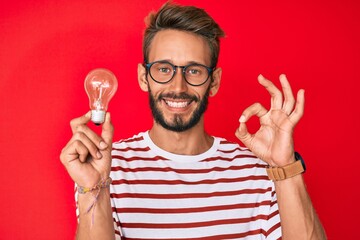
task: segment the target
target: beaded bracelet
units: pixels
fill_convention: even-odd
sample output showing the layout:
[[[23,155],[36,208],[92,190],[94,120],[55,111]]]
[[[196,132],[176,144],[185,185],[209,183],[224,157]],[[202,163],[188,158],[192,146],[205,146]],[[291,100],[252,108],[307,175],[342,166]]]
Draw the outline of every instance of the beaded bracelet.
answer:
[[[97,183],[94,187],[90,188],[79,186],[78,187],[78,193],[83,194],[94,191],[94,190],[98,190],[102,188],[106,188],[109,187],[112,181],[113,180],[109,177],[105,180],[101,180],[98,184]]]

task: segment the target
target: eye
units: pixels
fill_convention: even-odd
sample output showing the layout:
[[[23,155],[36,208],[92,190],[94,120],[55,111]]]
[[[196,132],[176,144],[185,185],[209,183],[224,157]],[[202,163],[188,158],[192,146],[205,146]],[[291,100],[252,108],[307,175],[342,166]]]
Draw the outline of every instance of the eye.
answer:
[[[163,74],[163,75],[167,74],[171,74],[173,70],[172,66],[170,64],[166,63],[160,63],[162,62],[158,63],[157,63],[153,65],[155,71],[156,68],[156,72],[159,74]]]
[[[164,73],[168,73],[172,70],[167,67],[160,67],[158,70],[159,72]]]
[[[188,72],[193,75],[201,73],[198,71],[200,70],[195,69],[190,69]]]
[[[202,66],[194,65],[192,66],[188,66],[186,70],[186,74],[188,75],[195,76],[202,75],[204,72],[204,70]]]

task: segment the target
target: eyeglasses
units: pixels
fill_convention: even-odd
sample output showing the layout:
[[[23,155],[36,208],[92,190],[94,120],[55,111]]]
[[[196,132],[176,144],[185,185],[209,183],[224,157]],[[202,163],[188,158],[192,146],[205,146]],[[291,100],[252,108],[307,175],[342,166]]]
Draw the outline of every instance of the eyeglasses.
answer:
[[[170,82],[176,74],[177,68],[181,68],[183,77],[188,84],[194,86],[199,86],[204,84],[212,73],[214,69],[201,64],[195,63],[190,64],[183,66],[177,66],[167,61],[157,61],[145,64],[145,66],[152,79],[156,82],[160,84],[164,84]]]

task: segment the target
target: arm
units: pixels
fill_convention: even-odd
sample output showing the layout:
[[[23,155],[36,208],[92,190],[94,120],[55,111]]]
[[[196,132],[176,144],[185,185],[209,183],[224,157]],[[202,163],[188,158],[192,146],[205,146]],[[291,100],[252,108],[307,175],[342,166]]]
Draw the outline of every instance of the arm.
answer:
[[[265,109],[262,105],[258,103],[254,104],[245,110],[240,119],[240,125],[236,132],[236,136],[258,157],[268,163],[272,167],[282,167],[294,162],[293,132],[296,125],[302,117],[304,110],[304,90],[299,90],[296,102],[289,83],[284,74],[280,76],[283,93],[271,82],[260,75],[258,78],[260,84],[267,89],[271,96],[271,106],[270,110]],[[296,177],[274,182],[277,196],[283,236],[283,240],[294,239],[326,239],[324,231],[312,205],[310,198],[306,190],[305,184],[301,175],[294,176]],[[247,130],[246,121],[254,115],[260,119],[260,129],[254,134],[250,134]]]
[[[77,229],[76,235],[76,239],[82,239],[86,240],[91,239],[115,239],[115,234],[110,201],[110,195],[109,190],[110,189],[106,188],[101,190],[97,200],[95,209],[91,209],[88,213],[88,208],[93,204],[94,200],[92,196],[85,194],[79,194],[78,200],[79,216],[79,223]]]
[[[105,121],[102,127],[101,137],[96,134],[85,125],[90,121],[90,112],[85,115],[71,121],[71,128],[73,133],[72,137],[61,153],[60,157],[61,161],[65,167],[73,181],[79,186],[91,188],[98,184],[101,180],[109,177],[111,166],[111,148],[113,133],[113,127],[110,121],[110,116],[108,112]],[[99,192],[95,191],[82,194],[78,194],[79,222],[76,237],[78,239],[115,239],[115,234],[111,209],[109,188],[102,188]],[[88,212],[88,208],[94,203],[94,197],[98,192],[98,197],[94,206]]]
[[[326,236],[321,224],[313,207],[309,196],[306,190],[306,187],[302,176],[300,175],[295,176],[295,177],[275,182],[275,186],[276,190],[280,215],[282,227],[283,237],[284,240],[289,239],[326,239]]]

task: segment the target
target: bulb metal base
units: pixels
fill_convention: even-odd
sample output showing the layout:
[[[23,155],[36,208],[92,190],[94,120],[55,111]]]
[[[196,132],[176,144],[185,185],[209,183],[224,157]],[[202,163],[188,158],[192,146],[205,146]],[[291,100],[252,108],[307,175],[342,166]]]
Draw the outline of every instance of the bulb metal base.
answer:
[[[91,121],[97,125],[98,125],[102,124],[105,120],[105,116],[106,112],[101,110],[92,110],[91,113]]]

